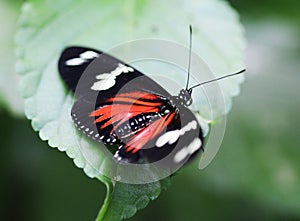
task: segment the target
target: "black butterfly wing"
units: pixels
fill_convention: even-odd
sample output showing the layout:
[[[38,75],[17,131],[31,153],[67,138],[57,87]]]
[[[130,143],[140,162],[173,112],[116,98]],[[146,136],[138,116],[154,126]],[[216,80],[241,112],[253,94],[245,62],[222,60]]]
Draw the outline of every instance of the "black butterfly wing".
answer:
[[[142,155],[151,161],[155,161],[166,155],[175,148],[175,144],[179,141],[164,144],[162,147],[156,147],[155,143],[164,133],[174,130],[179,130],[183,127],[185,123],[182,119],[196,118],[186,107],[181,107],[182,111],[180,118],[179,110],[170,104],[171,95],[159,85],[151,79],[132,67],[109,55],[93,49],[77,47],[71,47],[64,50],[59,61],[59,70],[63,79],[71,90],[75,92],[76,100],[72,109],[72,117],[78,129],[93,139],[111,146],[115,145],[119,146],[119,150],[115,150],[115,158],[121,158],[136,159]],[[184,145],[184,141],[180,141],[179,145]],[[195,133],[199,138],[199,133]],[[197,122],[197,128],[200,128]]]
[[[77,99],[72,109],[72,117],[79,129],[89,136],[94,135],[93,139],[100,140],[109,143],[113,139],[115,144],[120,144],[110,134],[113,125],[105,124],[107,119],[111,114],[112,108],[108,108],[115,102],[110,100],[120,94],[119,99],[119,105],[123,104],[123,109],[132,105],[132,103],[137,103],[135,107],[132,111],[136,113],[153,112],[159,111],[154,106],[161,106],[164,101],[163,98],[172,96],[158,84],[137,70],[116,58],[109,55],[93,49],[80,47],[69,47],[64,50],[59,60],[59,71],[62,78],[70,89],[74,92]],[[95,120],[89,116],[92,112],[99,109],[101,106],[107,111],[102,117],[103,121],[100,122],[98,118],[97,126],[108,125],[105,129],[103,126],[97,135],[95,128],[92,129],[87,127],[95,124]],[[118,112],[116,114],[124,118],[125,116]],[[137,106],[145,106],[148,108],[137,108]],[[94,113],[94,117],[99,117],[99,114]],[[121,102],[122,99],[127,101]],[[143,117],[150,117],[148,116],[140,116]]]
[[[90,48],[78,47],[69,47],[65,49],[64,49],[58,62],[58,66],[59,72],[62,78],[70,90],[74,92],[81,77],[85,70],[91,63],[93,61],[103,53],[101,52]]]
[[[67,85],[69,89],[75,92],[75,96],[83,98],[88,101],[94,102],[95,96],[97,96],[97,101],[99,104],[103,103],[105,99],[109,98],[114,94],[118,94],[121,88],[125,91],[131,92],[137,89],[131,87],[138,87],[140,90],[161,95],[164,97],[170,97],[171,95],[164,89],[154,81],[129,65],[114,57],[94,49],[82,47],[68,47],[63,51],[58,63],[60,75]],[[126,89],[124,85],[128,82],[132,81],[136,79],[135,84],[126,85]],[[97,95],[101,93],[101,97]],[[105,85],[101,83],[108,83]],[[112,77],[113,73],[115,77]],[[108,80],[109,76],[111,80]]]
[[[203,151],[203,144],[204,140],[202,131],[200,126],[196,117],[191,110],[183,106],[178,106],[176,113],[171,125],[168,126],[167,130],[157,136],[148,144],[153,148],[143,149],[140,152],[141,155],[146,157],[149,162],[156,162],[164,168],[168,168],[174,171],[176,171],[180,166],[184,164],[194,156],[202,149]],[[161,159],[165,159],[162,162]]]

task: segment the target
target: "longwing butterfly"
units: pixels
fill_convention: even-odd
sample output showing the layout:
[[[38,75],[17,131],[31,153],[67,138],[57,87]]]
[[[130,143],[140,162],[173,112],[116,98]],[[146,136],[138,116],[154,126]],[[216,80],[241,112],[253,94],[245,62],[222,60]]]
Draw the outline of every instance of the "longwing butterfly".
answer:
[[[187,161],[203,148],[203,133],[196,117],[188,107],[192,104],[191,92],[193,88],[204,83],[180,90],[179,95],[172,95],[153,80],[133,67],[112,56],[94,49],[82,47],[68,47],[62,53],[58,63],[59,72],[66,85],[75,95],[75,102],[72,108],[71,115],[76,127],[83,133],[95,141],[105,144],[117,161],[124,161],[134,163],[145,163],[158,161],[171,154],[172,160],[171,164],[177,165]],[[96,69],[83,74],[90,64],[97,61]]]

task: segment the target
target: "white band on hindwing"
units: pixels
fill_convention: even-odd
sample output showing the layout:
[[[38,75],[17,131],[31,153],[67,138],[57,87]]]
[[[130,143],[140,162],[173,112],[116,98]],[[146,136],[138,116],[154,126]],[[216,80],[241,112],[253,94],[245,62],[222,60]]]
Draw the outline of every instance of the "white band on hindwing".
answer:
[[[180,163],[182,161],[187,157],[191,155],[199,149],[202,145],[202,140],[201,142],[200,138],[196,137],[189,145],[179,150],[176,154],[174,158],[174,162],[176,163]]]
[[[193,120],[186,125],[180,129],[175,130],[166,132],[157,139],[156,144],[157,147],[161,147],[168,143],[168,144],[172,144],[176,142],[179,138],[179,137],[184,135],[187,132],[191,130],[196,130],[197,128],[197,124],[196,120]]]

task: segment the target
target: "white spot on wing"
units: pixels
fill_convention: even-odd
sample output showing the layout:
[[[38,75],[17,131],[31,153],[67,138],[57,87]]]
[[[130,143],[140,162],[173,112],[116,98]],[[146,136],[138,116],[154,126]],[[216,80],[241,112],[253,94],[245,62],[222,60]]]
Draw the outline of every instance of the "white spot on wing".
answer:
[[[93,90],[97,91],[106,90],[110,88],[116,83],[115,79],[110,79],[106,80],[103,80],[95,82],[91,88]]]
[[[97,74],[96,79],[102,80],[105,80],[109,78],[111,75],[112,74],[105,73],[103,74],[98,75]]]
[[[116,69],[114,70],[110,73],[103,73],[96,76],[96,80],[97,79],[100,81],[96,81],[91,88],[92,90],[99,91],[106,90],[112,87],[116,82],[116,77],[122,74],[123,73],[133,72],[134,70],[133,68],[126,66],[120,63],[119,63]]]
[[[96,58],[100,55],[99,54],[93,51],[87,51],[81,54],[80,55],[81,58],[84,59],[85,59],[87,60]]]
[[[65,64],[68,66],[77,66],[82,64],[88,61],[89,60],[96,58],[100,55],[99,54],[93,51],[86,51],[82,53],[81,53],[78,58],[73,58],[71,59],[66,61]]]
[[[86,61],[80,58],[72,58],[74,59],[67,60],[66,63],[67,66],[75,66],[83,64],[83,63]]]
[[[171,144],[175,143],[178,139],[180,135],[180,134],[179,130],[173,130],[175,131],[170,131],[166,133],[159,137],[160,138],[156,141],[156,145],[157,147],[161,147],[163,146],[167,143]]]
[[[191,155],[201,147],[202,143],[202,141],[197,137],[187,146],[183,148],[177,152],[174,158],[174,162],[177,163],[181,162],[182,161],[187,157]]]
[[[178,140],[179,136],[183,136],[185,133],[191,130],[195,130],[197,127],[197,122],[194,120],[193,120],[179,130],[177,130],[169,131],[164,134],[160,136],[156,142],[156,146],[159,147],[161,147],[168,143],[168,144],[172,144],[176,142]]]

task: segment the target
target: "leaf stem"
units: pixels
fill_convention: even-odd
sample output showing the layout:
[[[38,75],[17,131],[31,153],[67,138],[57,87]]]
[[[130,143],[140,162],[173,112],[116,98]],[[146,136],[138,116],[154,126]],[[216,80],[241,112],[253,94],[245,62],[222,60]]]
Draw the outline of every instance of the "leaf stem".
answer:
[[[112,197],[113,189],[114,191],[114,186],[112,182],[109,179],[101,177],[102,178],[98,177],[99,180],[105,184],[107,192],[106,191],[106,196],[102,206],[99,212],[95,221],[103,221],[108,208]]]

